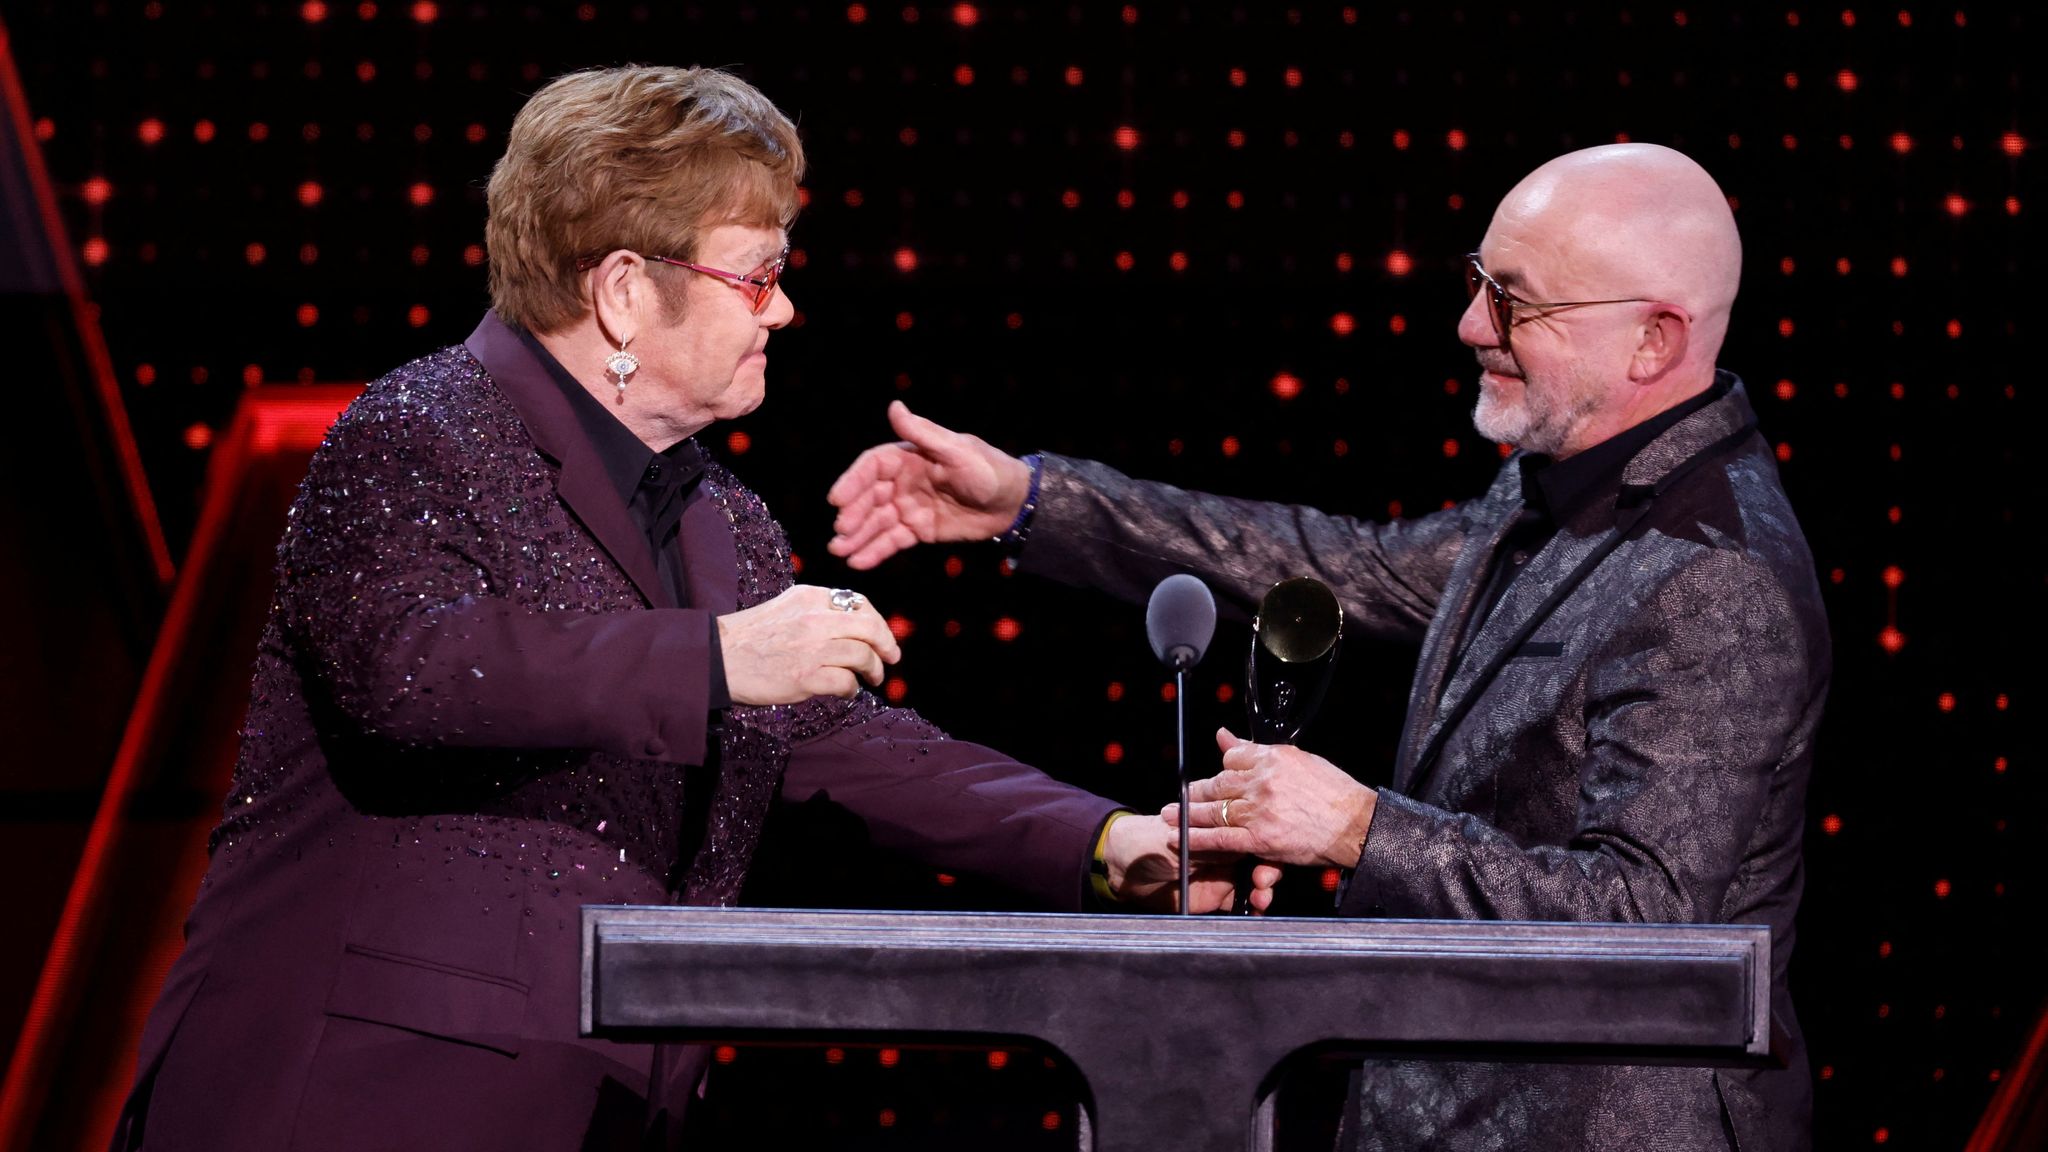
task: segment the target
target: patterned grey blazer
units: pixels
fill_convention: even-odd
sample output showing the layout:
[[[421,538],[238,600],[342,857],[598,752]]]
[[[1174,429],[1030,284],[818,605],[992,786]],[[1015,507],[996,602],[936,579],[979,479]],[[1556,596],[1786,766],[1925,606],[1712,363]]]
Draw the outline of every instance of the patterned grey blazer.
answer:
[[[1099,464],[1049,457],[1023,568],[1140,602],[1164,575],[1193,571],[1213,587],[1225,612],[1247,617],[1274,581],[1311,574],[1338,592],[1351,628],[1422,643],[1391,789],[1382,789],[1365,851],[1340,907],[1341,915],[1604,922],[1767,923],[1773,931],[1773,1013],[1786,1068],[1766,1071],[1524,1064],[1374,1063],[1355,1078],[1344,1139],[1358,1148],[1805,1148],[1809,1142],[1810,1074],[1785,981],[1802,878],[1801,843],[1812,743],[1830,675],[1829,639],[1812,560],[1740,382],[1723,372],[1727,393],[1662,433],[1626,465],[1618,492],[1567,523],[1527,565],[1453,662],[1495,549],[1522,506],[1520,469],[1511,457],[1485,496],[1421,518],[1377,525],[1307,509],[1198,494],[1127,478]]]

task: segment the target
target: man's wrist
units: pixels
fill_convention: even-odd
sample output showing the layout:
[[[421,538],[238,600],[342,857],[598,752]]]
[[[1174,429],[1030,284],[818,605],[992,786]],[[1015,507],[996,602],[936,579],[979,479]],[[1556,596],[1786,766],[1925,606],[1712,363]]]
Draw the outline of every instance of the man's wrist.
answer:
[[[1013,552],[1022,548],[1027,541],[1040,496],[1043,467],[1043,453],[1032,453],[1021,458],[1029,469],[1029,483],[1025,498],[1008,529],[992,539]]]
[[[1112,881],[1107,853],[1110,830],[1118,820],[1133,814],[1130,810],[1119,809],[1110,813],[1105,819],[1095,843],[1089,871],[1089,884],[1091,893],[1100,905],[1117,905],[1121,900]]]

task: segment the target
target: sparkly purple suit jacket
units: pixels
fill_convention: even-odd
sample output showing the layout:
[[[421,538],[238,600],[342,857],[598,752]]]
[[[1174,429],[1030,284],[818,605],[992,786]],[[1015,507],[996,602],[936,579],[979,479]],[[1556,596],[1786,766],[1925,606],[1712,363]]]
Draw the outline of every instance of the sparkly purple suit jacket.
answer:
[[[1511,457],[1486,495],[1420,518],[1379,525],[1302,508],[1208,496],[1127,478],[1099,464],[1046,457],[1038,509],[1021,568],[1140,601],[1168,573],[1192,571],[1212,584],[1223,610],[1247,619],[1273,582],[1310,574],[1337,591],[1349,628],[1422,645],[1399,752],[1339,914],[1412,918],[1769,924],[1773,943],[1773,1017],[1789,1068],[1763,1071],[1577,1065],[1377,1063],[1354,1079],[1344,1143],[1358,1149],[1799,1149],[1809,1143],[1810,1075],[1785,981],[1799,896],[1805,789],[1831,665],[1828,632],[1810,554],[1740,383],[1724,373],[1727,393],[1665,430],[1626,464],[1616,496],[1560,527],[1483,619],[1475,616],[1491,558],[1523,505],[1519,464]]]
[[[579,906],[588,903],[734,903],[771,804],[827,798],[864,820],[874,842],[949,870],[995,878],[1052,909],[1080,906],[1093,836],[1113,805],[863,695],[777,708],[730,707],[715,726],[706,701],[711,618],[770,599],[792,583],[788,543],[758,498],[713,464],[679,527],[690,608],[669,604],[651,552],[556,385],[511,329],[488,316],[468,341],[409,364],[368,386],[317,450],[280,547],[276,595],[259,651],[240,758],[181,954],[149,1019],[116,1147],[242,1149],[639,1147],[649,1137],[673,1139],[702,1067],[699,1051],[579,1039]]]

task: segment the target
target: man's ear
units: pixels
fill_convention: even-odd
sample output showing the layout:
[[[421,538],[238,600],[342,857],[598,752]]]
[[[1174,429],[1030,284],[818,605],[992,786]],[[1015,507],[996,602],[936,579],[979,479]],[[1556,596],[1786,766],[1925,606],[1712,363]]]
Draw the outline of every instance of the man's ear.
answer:
[[[647,305],[651,302],[652,287],[644,259],[634,252],[620,250],[610,254],[591,273],[592,305],[602,334],[613,346],[628,342],[641,332]]]
[[[1631,381],[1640,384],[1653,383],[1685,360],[1692,324],[1691,318],[1677,306],[1661,305],[1641,324],[1638,344],[1632,357],[1629,374]]]

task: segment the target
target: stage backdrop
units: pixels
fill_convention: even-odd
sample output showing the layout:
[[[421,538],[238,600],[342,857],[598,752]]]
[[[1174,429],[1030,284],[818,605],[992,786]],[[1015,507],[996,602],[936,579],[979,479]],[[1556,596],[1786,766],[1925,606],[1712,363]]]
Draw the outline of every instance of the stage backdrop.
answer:
[[[1744,286],[1723,363],[1746,378],[1817,557],[1834,631],[1837,675],[1811,796],[1806,901],[1793,971],[1816,1066],[1820,1145],[1958,1148],[2042,1002],[2048,963],[2029,926],[2043,911],[2039,644],[2043,641],[2040,482],[2022,447],[2041,414],[2038,360],[2042,106],[2020,63],[2036,26],[1999,5],[1612,4],[650,4],[6,0],[0,8],[175,550],[189,532],[209,445],[244,388],[262,382],[362,380],[466,335],[484,308],[483,185],[523,97],[564,70],[629,61],[728,66],[761,87],[800,123],[812,162],[787,285],[800,316],[773,340],[768,403],[708,441],[783,517],[809,582],[860,586],[889,614],[908,651],[885,693],[945,726],[1143,807],[1169,796],[1172,706],[1144,644],[1140,609],[1010,576],[991,547],[924,548],[857,579],[826,555],[826,485],[861,448],[888,435],[882,409],[893,398],[1011,449],[1070,452],[1178,483],[1381,518],[1424,512],[1483,490],[1500,456],[1470,428],[1475,366],[1452,332],[1465,297],[1459,264],[1516,178],[1561,150],[1626,139],[1680,147],[1721,180],[1745,235]],[[794,1123],[772,1100],[820,1099],[846,1141],[1068,1126],[1055,1083],[993,1059],[838,1050],[729,1053],[726,1125]],[[1371,782],[1385,778],[1413,653],[1354,640],[1312,745]],[[1006,896],[965,879],[898,872],[880,895],[784,827],[782,862],[759,877],[759,900],[1006,907]],[[1226,625],[1190,688],[1196,730],[1241,722],[1245,629]],[[1284,905],[1307,915],[1327,906],[1324,875],[1291,875]]]

